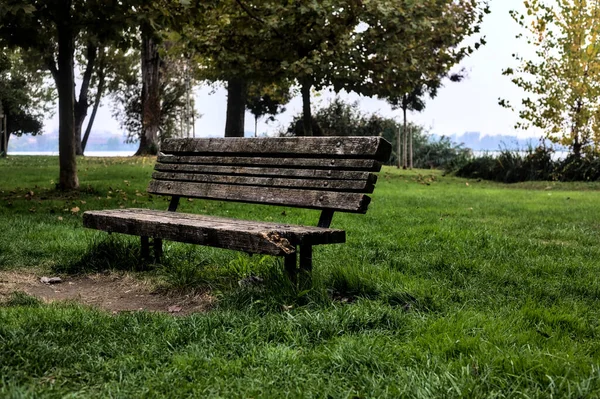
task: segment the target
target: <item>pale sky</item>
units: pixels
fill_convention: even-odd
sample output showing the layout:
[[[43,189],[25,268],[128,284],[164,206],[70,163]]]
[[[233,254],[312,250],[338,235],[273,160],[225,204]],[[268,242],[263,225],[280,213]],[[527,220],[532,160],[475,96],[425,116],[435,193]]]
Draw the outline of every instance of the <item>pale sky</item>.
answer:
[[[540,136],[534,132],[526,132],[515,130],[516,115],[511,111],[498,106],[498,97],[506,98],[514,104],[519,103],[522,96],[521,91],[512,84],[507,77],[501,76],[501,70],[509,66],[516,66],[511,54],[516,51],[522,54],[532,53],[532,49],[527,48],[523,40],[516,40],[515,35],[520,32],[518,25],[509,17],[509,10],[514,9],[522,10],[522,0],[490,0],[491,13],[485,17],[481,33],[486,36],[487,44],[463,61],[460,66],[468,70],[468,78],[458,83],[447,82],[434,100],[428,99],[425,111],[421,113],[410,113],[410,119],[430,129],[431,133],[447,135],[478,131],[485,135],[494,135],[501,134],[528,137]],[[202,87],[195,90],[196,110],[203,115],[195,124],[197,137],[208,136],[222,136],[224,131],[226,110],[226,93],[224,89],[218,89],[212,95],[213,89],[208,87]],[[341,94],[343,98],[353,101],[358,100],[362,111],[369,113],[376,112],[383,116],[401,118],[401,111],[393,111],[384,101],[347,94]],[[267,124],[259,120],[258,132],[273,133],[280,126],[287,127],[294,116],[301,111],[301,98],[294,98],[287,106],[287,111],[276,117],[277,121]],[[117,121],[112,118],[107,99],[99,111],[93,130],[117,132],[121,130]],[[313,104],[326,104],[335,95],[324,90],[319,97],[313,95]],[[254,132],[254,120],[252,114],[246,113],[246,132]],[[58,129],[58,120],[56,116],[46,123],[46,131]]]

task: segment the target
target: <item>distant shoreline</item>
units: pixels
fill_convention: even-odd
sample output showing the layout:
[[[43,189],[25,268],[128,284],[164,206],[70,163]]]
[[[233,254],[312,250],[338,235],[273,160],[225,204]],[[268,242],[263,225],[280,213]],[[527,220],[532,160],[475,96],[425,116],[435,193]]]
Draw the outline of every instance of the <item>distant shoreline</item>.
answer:
[[[135,151],[130,150],[128,151],[87,151],[83,154],[86,156],[95,157],[128,157],[134,155]],[[58,151],[9,151],[8,156],[14,155],[25,156],[58,156]]]

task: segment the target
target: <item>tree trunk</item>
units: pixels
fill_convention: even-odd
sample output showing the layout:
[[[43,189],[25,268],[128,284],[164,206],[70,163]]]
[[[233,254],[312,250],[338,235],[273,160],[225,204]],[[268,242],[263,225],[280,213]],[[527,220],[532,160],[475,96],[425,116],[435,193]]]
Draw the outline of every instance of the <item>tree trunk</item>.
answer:
[[[94,102],[93,110],[87,125],[85,133],[81,142],[82,154],[85,150],[91,131],[100,103],[104,90],[105,78],[104,71],[99,69],[98,78],[98,84],[96,96]],[[100,67],[103,68],[103,66]]]
[[[409,130],[409,147],[408,145],[409,151],[409,169],[413,170],[413,126],[411,126]]]
[[[573,151],[573,154],[578,160],[581,156],[581,151],[583,144],[580,139],[579,131],[579,127],[577,121],[577,117],[573,120],[575,120],[571,129],[571,135],[573,139],[572,147]],[[575,111],[575,115],[579,115],[583,106],[582,101],[578,98]]]
[[[228,94],[227,97],[227,107],[225,133],[225,137],[244,137],[245,114],[245,110],[247,95],[247,82],[242,79],[229,79],[227,87]]]
[[[403,144],[402,163],[402,167],[403,169],[407,169],[407,120],[407,109],[405,105],[403,108],[403,117],[404,121],[403,128]]]
[[[58,188],[62,190],[68,190],[77,189],[79,185],[77,174],[75,150],[76,150],[76,144],[74,132],[74,47],[75,35],[72,27],[70,23],[71,1],[65,1],[64,4],[62,23],[57,26],[58,36],[58,68],[55,72],[55,81],[57,88],[59,100],[59,161],[60,171]]]
[[[8,132],[7,125],[7,116],[5,113],[4,116],[0,121],[0,156],[3,157],[7,157],[8,143],[10,137]],[[2,106],[1,101],[0,103],[0,111]]]
[[[5,114],[5,117],[3,121],[3,128],[5,133],[4,140],[5,141],[4,148],[5,150],[4,155],[7,156],[9,142],[11,137],[10,131],[9,133],[8,128],[8,124],[7,126],[8,120],[8,118]]]
[[[83,155],[82,136],[82,127],[88,112],[89,105],[88,100],[88,93],[97,55],[97,47],[89,42],[87,46],[86,57],[87,63],[85,72],[82,78],[82,82],[79,94],[79,98],[75,100],[74,111],[74,132],[76,144],[76,155]]]
[[[579,141],[577,136],[576,135],[572,145],[573,151],[573,155],[577,158],[581,158],[581,150],[582,146],[580,142]]]
[[[257,137],[257,129],[258,121],[258,117],[256,114],[254,117],[255,121],[254,134],[255,132],[254,136]]]
[[[141,54],[142,76],[142,97],[141,101],[142,107],[142,129],[139,147],[135,155],[155,155],[158,151],[158,136],[160,125],[161,110],[160,97],[160,83],[161,79],[160,68],[161,61],[157,44],[151,33],[149,28],[142,30],[142,49]]]
[[[307,80],[303,80],[301,88],[302,99],[303,103],[303,136],[313,136],[312,121],[310,92],[312,84]]]

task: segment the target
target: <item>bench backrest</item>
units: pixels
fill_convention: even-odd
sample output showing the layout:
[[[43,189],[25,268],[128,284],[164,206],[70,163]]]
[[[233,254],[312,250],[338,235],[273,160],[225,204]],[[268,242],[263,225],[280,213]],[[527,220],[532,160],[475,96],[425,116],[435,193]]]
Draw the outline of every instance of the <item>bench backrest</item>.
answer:
[[[148,191],[153,194],[170,195],[174,198],[187,197],[298,207],[334,211],[366,213],[370,198],[363,193],[372,193],[377,179],[373,172],[381,170],[381,163],[388,160],[391,150],[390,143],[379,137],[296,137],[292,138],[219,138],[197,139],[169,139],[163,144]]]

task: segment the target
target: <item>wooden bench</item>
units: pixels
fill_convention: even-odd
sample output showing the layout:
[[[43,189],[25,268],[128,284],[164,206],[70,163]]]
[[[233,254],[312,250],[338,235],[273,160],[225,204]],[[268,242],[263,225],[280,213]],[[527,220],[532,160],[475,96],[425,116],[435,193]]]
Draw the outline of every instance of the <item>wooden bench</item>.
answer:
[[[142,256],[149,257],[151,244],[158,260],[162,253],[162,240],[168,240],[284,257],[285,270],[293,283],[297,281],[297,254],[299,253],[299,268],[309,280],[312,268],[312,246],[345,242],[345,231],[329,228],[335,211],[342,212],[366,213],[371,198],[363,193],[372,193],[377,179],[373,172],[381,170],[381,163],[389,158],[392,145],[380,137],[299,137],[295,138],[237,138],[175,139],[165,140],[147,191],[152,194],[172,196],[168,211],[141,209],[122,209],[84,212],[83,226],[105,231],[141,236]],[[262,222],[175,212],[180,199],[184,197],[316,209],[321,211],[317,227]]]

